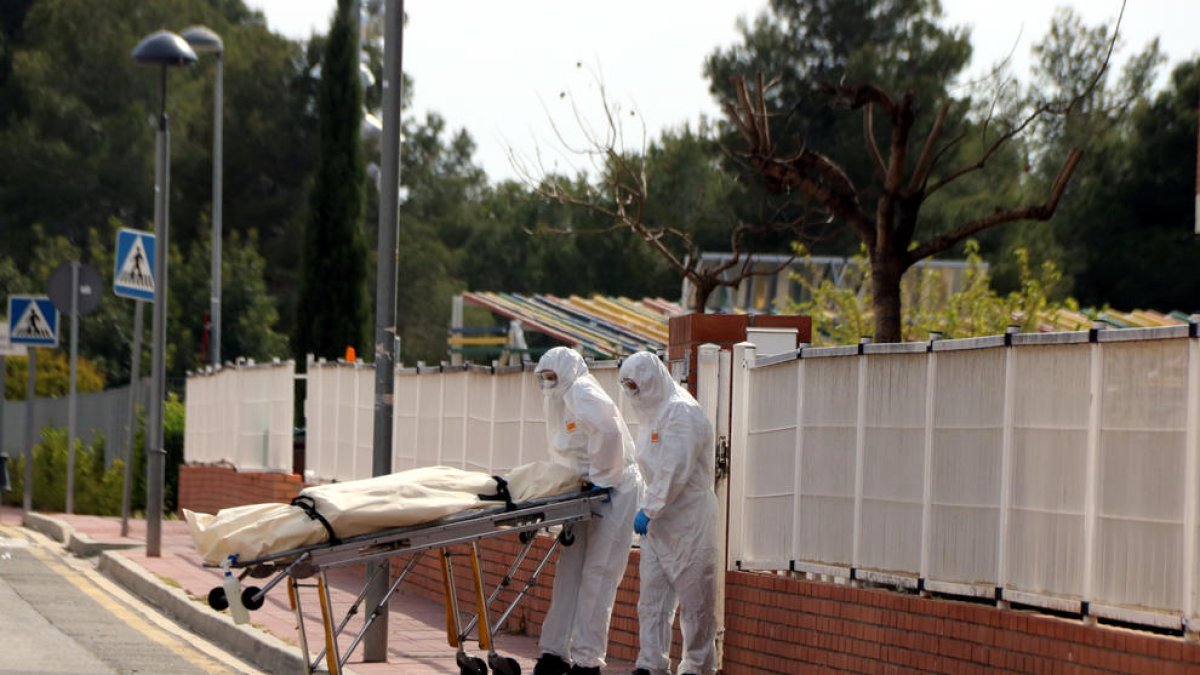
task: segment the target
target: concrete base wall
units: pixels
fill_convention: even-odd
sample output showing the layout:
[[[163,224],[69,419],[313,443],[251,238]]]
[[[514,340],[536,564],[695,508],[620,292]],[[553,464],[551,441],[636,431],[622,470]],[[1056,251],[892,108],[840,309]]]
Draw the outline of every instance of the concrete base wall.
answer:
[[[727,572],[723,674],[730,675],[788,674],[819,671],[869,673],[912,672],[966,673],[989,672],[1053,673],[1200,673],[1200,644],[1180,638],[1105,626],[1084,625],[1080,620],[940,598],[929,598],[883,589],[864,589],[761,572]],[[264,473],[240,473],[230,468],[186,466],[180,470],[180,507],[211,514],[222,508],[262,502],[289,502],[304,486],[299,476]],[[638,550],[632,550],[610,623],[609,655],[633,662],[637,649]],[[555,567],[552,559],[535,585],[507,621],[504,630],[537,635],[549,605]],[[505,536],[480,542],[486,589],[496,587],[522,547],[516,537]],[[426,552],[401,587],[405,592],[441,602],[444,596],[437,552]],[[530,574],[553,540],[542,534],[493,607],[505,607],[526,584]],[[475,606],[468,546],[451,547],[456,590],[463,610],[470,614]],[[398,557],[391,566],[394,578],[408,559]],[[677,632],[674,640],[676,656],[680,639]],[[503,635],[496,642],[503,650]]]

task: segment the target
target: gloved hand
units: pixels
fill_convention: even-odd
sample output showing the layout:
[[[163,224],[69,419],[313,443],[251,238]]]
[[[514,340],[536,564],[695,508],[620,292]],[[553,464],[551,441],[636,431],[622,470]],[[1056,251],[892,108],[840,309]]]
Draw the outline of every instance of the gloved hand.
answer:
[[[643,510],[639,509],[633,521],[633,528],[635,532],[640,535],[646,535],[651,518],[646,515]]]
[[[606,504],[611,502],[611,489],[591,484],[588,492],[604,492],[608,493],[602,502]]]

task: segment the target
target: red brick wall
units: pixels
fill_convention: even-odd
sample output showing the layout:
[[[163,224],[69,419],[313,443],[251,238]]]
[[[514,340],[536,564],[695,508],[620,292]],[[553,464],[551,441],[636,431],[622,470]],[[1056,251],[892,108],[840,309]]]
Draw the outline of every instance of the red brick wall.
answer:
[[[970,673],[985,672],[1056,673],[1200,673],[1200,645],[1177,638],[1103,626],[1084,626],[1080,621],[977,604],[788,578],[765,573],[732,572],[727,575],[725,668],[725,675],[809,672],[822,670],[863,673],[908,672]]]
[[[266,472],[240,472],[232,468],[216,466],[194,466],[186,465],[180,467],[179,482],[179,506],[181,510],[185,508],[198,513],[215,513],[222,508],[260,503],[288,503],[304,486],[301,476]]]
[[[1103,626],[1085,626],[1079,621],[985,605],[797,579],[768,573],[730,572],[726,574],[724,675],[792,674],[802,672],[896,673],[901,672],[969,673],[988,672],[1057,673],[1200,673],[1200,644],[1178,638]],[[180,506],[194,511],[213,513],[225,507],[256,503],[289,501],[303,486],[299,476],[265,473],[240,473],[229,468],[186,466],[180,472]],[[620,585],[611,622],[609,655],[625,661],[636,659],[637,634],[638,550],[630,555],[624,580]],[[508,621],[505,630],[537,635],[548,608],[554,573],[554,559]],[[522,547],[514,535],[481,541],[486,593],[495,587]],[[402,591],[442,602],[443,590],[437,551],[426,552],[402,587]],[[463,612],[473,615],[475,604],[466,545],[452,548],[456,588]],[[552,540],[543,534],[493,608],[505,606],[522,587]],[[398,575],[408,558],[394,559],[391,574]],[[674,651],[677,657],[680,639],[676,631]]]

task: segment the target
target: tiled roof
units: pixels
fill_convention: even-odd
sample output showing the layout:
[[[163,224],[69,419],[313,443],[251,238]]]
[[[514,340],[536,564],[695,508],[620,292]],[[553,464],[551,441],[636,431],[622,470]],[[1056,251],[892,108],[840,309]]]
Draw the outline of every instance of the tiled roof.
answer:
[[[574,295],[565,298],[547,294],[528,295],[515,293],[483,292],[463,293],[464,301],[487,309],[506,318],[519,321],[525,330],[541,333],[569,345],[582,345],[590,356],[615,357],[640,351],[665,349],[668,341],[668,320],[670,316],[684,313],[684,309],[676,303],[658,298],[634,299],[595,295],[587,298]]]

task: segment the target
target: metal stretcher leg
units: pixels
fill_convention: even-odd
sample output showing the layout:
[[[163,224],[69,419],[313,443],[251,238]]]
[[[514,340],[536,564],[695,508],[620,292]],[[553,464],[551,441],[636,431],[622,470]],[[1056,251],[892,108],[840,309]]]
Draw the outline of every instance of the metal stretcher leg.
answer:
[[[325,570],[321,570],[318,574],[318,593],[320,604],[326,644],[326,661],[330,675],[340,675],[340,657],[337,644],[337,637],[332,626],[331,603]]]
[[[399,586],[418,561],[423,552],[418,552],[409,558],[411,559],[377,604],[367,616],[363,625],[353,639],[344,656],[342,663],[346,663],[364,637],[371,624],[378,618],[382,609],[388,602]],[[358,605],[364,599],[374,574],[369,578],[351,609],[344,618],[338,629],[339,635],[351,616],[357,612]]]
[[[488,615],[489,600],[485,594],[483,578],[477,542],[472,542],[470,552],[476,593],[477,613],[477,619],[479,627],[479,648],[486,650],[488,655],[488,664],[494,672],[500,675],[520,675],[521,671],[519,664],[513,659],[501,656],[496,653],[492,639],[493,627],[490,623]]]
[[[468,655],[465,651],[464,645],[466,636],[460,632],[461,622],[453,576],[451,560],[451,553],[449,548],[442,548],[441,567],[443,579],[447,624],[447,633],[449,645],[457,649],[456,660],[460,670],[460,675],[487,675],[488,671],[486,663],[482,659]]]
[[[295,577],[287,576],[287,587],[289,606],[296,615],[301,655],[306,667],[306,673],[312,673],[315,669],[315,664],[309,661],[309,656],[303,613],[299,593],[299,583]],[[317,662],[321,661],[319,656]]]

